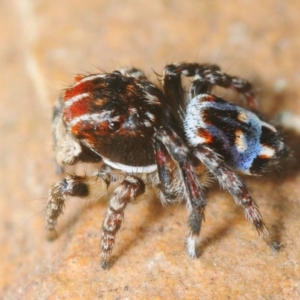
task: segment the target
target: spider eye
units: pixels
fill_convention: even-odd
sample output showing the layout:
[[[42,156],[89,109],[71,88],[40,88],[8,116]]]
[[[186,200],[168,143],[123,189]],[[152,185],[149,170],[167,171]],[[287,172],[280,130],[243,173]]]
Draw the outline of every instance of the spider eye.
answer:
[[[108,128],[111,129],[109,130],[113,132],[119,129],[120,127],[120,122],[116,121],[110,121],[108,125]]]

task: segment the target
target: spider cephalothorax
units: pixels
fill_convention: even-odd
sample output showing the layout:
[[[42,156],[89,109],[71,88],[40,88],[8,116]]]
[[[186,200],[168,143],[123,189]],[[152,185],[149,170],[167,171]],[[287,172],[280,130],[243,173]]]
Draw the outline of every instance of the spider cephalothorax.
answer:
[[[268,165],[277,161],[285,151],[285,147],[274,127],[259,118],[256,114],[256,100],[250,83],[242,79],[225,74],[216,65],[182,64],[166,65],[162,81],[162,90],[149,81],[142,71],[133,68],[120,70],[110,73],[76,76],[74,85],[64,91],[55,107],[53,120],[56,158],[60,166],[82,162],[102,163],[100,170],[95,174],[84,176],[70,176],[56,183],[50,188],[47,206],[47,225],[50,239],[56,236],[55,225],[68,195],[85,200],[96,200],[104,196],[111,181],[115,181],[119,183],[109,198],[109,206],[102,225],[101,254],[103,267],[108,269],[110,256],[115,242],[115,236],[121,225],[127,204],[143,194],[148,187],[156,190],[162,202],[186,201],[189,214],[188,224],[190,229],[187,245],[188,252],[191,257],[197,257],[197,238],[199,234],[206,204],[203,189],[206,185],[206,172],[210,173],[234,198],[236,203],[243,206],[247,218],[273,247],[277,245],[271,238],[258,210],[246,187],[233,170],[252,175],[260,174]],[[246,98],[248,106],[252,112],[237,106],[211,94],[211,88],[216,85],[236,90]],[[184,92],[181,82],[181,75],[193,78],[188,95]]]

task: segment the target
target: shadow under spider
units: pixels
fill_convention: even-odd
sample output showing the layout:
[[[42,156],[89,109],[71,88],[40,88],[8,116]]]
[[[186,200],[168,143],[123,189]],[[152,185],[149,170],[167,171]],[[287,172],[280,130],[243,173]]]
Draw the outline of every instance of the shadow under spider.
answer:
[[[166,217],[170,211],[171,204],[164,207],[156,196],[154,195],[138,203],[132,203],[127,206],[136,206],[136,213],[142,205],[147,206],[142,208],[147,212],[142,215],[141,221],[135,222],[132,228],[125,225],[130,222],[130,216],[127,214],[128,210],[125,210],[124,221],[120,231],[127,231],[126,240],[116,237],[116,244],[112,256],[112,265],[129,250],[137,241],[141,242],[150,228],[154,227],[164,216]],[[218,225],[216,221],[210,228],[210,235],[202,239],[202,235],[200,232],[199,245],[198,249],[201,255],[205,250],[218,241],[225,238],[230,229],[234,227],[236,223],[236,219],[244,215],[242,207],[236,205],[233,199],[229,199],[232,203],[226,204],[231,206],[229,212],[230,216],[221,214],[219,218],[226,217],[226,224]],[[270,194],[270,206],[271,214],[274,218],[268,217],[267,225],[273,236],[276,241],[281,242],[282,234],[284,231],[284,221],[289,213],[289,207],[287,202],[283,198],[282,194],[278,193],[274,195]],[[102,199],[94,203],[82,204],[76,206],[71,213],[68,213],[68,217],[63,220],[58,228],[58,232],[59,236],[71,230],[75,225],[84,211],[92,205],[96,205],[99,212],[99,221],[95,225],[99,231],[99,238],[101,235],[101,226],[108,203],[108,199]],[[290,176],[288,171],[283,174],[278,172],[274,172],[267,176],[265,175],[258,179],[249,177],[243,178],[250,183],[248,186],[251,192],[256,184],[261,186],[265,182],[271,181],[275,184],[281,183],[283,177]],[[70,198],[66,202],[67,209],[71,206],[70,202],[75,200]],[[175,205],[181,209],[186,210],[184,203]],[[179,240],[184,246],[184,239],[187,237],[183,234]],[[264,210],[268,207],[265,203],[264,209],[259,208],[263,216],[265,215]],[[188,212],[186,214],[185,224],[187,229]],[[257,197],[253,197],[259,206],[260,201]],[[213,201],[207,192],[207,201]],[[128,234],[128,230],[132,230],[134,234]],[[206,226],[204,221],[202,228],[204,229]],[[251,224],[245,222],[245,224],[251,226]],[[216,188],[216,183],[212,190]],[[159,234],[158,229],[155,233]],[[183,252],[185,248],[182,246]]]
[[[111,261],[112,265],[121,257],[125,255],[136,242],[137,240],[140,242],[144,240],[147,232],[157,224],[168,212],[168,206],[164,207],[159,200],[157,196],[153,195],[154,196],[148,197],[143,201],[136,203],[128,204],[131,206],[135,205],[138,212],[139,206],[143,205],[147,207],[142,208],[147,212],[144,215],[143,213],[141,221],[135,223],[133,228],[134,234],[128,234],[129,229],[130,230],[129,226],[125,226],[130,222],[129,216],[127,215],[125,209],[124,222],[123,220],[124,227],[122,224],[121,232],[123,228],[127,233],[126,239],[122,241],[122,245],[118,246],[118,235],[116,241],[116,246],[113,252]],[[155,234],[159,234],[159,230],[155,230]]]
[[[90,207],[98,204],[102,202],[104,206],[107,202],[104,200],[100,200],[95,203],[91,204],[89,203],[85,203],[82,201],[78,199],[70,197],[69,196],[65,202],[65,206],[63,210],[63,212],[60,216],[58,220],[58,224],[56,228],[58,234],[58,238],[64,234],[67,233],[71,232],[72,229],[74,229],[76,224],[80,219],[85,210],[89,209]],[[70,211],[73,204],[74,208]],[[66,212],[66,215],[63,214]],[[74,202],[76,203],[74,206]]]
[[[235,222],[236,219],[240,218],[241,208],[236,206],[230,211],[230,217],[226,217],[226,224],[225,226],[223,221],[221,225],[217,225],[215,224],[217,223],[212,221],[213,225],[210,227],[209,234],[205,238],[201,238],[201,232],[200,235],[199,243],[198,247],[199,257],[201,259],[202,254],[213,245],[217,243],[219,241],[225,238],[230,231],[234,226]],[[205,225],[205,222],[202,227],[203,229]]]
[[[259,207],[259,210],[269,230],[272,237],[272,242],[274,242],[280,246],[278,250],[282,249],[284,246],[284,236],[285,228],[284,224],[292,208],[284,199],[282,192],[272,192],[271,186],[269,189],[270,194],[263,197],[267,198],[263,204],[258,197],[253,195],[253,191],[255,190],[255,186],[263,186],[265,182],[270,182],[270,178],[251,178],[247,177],[247,179],[243,177],[242,180],[249,183],[247,186],[251,195]],[[198,250],[201,256],[204,251],[212,245],[225,238],[228,232],[238,224],[241,224],[242,221],[235,222],[244,218],[243,226],[250,226],[254,233],[258,235],[255,230],[254,226],[246,220],[243,208],[235,203],[231,196],[227,197],[225,191],[218,191],[216,185],[210,190],[214,192],[215,198],[219,198],[216,196],[219,192],[222,198],[222,193],[225,193],[224,196],[228,198],[226,206],[230,207],[227,212],[220,213],[216,220],[210,220],[212,224],[209,229],[209,234],[202,238],[200,233],[199,245]],[[278,184],[278,179],[273,174],[271,182],[273,185]],[[273,243],[267,243],[261,238],[262,241],[266,243],[266,245],[273,249]],[[209,191],[206,198],[208,202],[212,201]],[[205,221],[202,226],[202,231],[205,227]],[[226,222],[219,219],[226,218]],[[259,191],[255,194],[260,195]],[[212,214],[210,218],[214,218]],[[210,209],[208,206],[206,210]],[[222,222],[219,226],[218,223]],[[240,231],[242,235],[242,230],[240,230]]]
[[[168,207],[164,207],[156,196],[151,197],[147,196],[145,200],[138,201],[138,203],[129,203],[127,208],[124,213],[124,219],[120,230],[116,237],[116,243],[112,253],[111,262],[112,265],[130,249],[135,244],[137,240],[142,241],[146,232],[153,226],[159,222],[159,221],[167,212]],[[96,206],[96,210],[98,211],[98,215],[95,219],[95,223],[94,227],[99,231],[99,243],[95,246],[98,247],[97,252],[99,252],[100,246],[101,231],[101,227],[108,204],[109,197],[105,197],[93,203],[82,203],[82,201],[69,197],[66,201],[64,211],[68,212],[66,217],[60,216],[57,228],[58,238],[66,233],[70,233],[74,228],[86,210],[91,208],[91,206]],[[146,214],[142,214],[141,221],[135,222],[132,227],[126,225],[130,223],[130,216],[133,212],[129,212],[128,209],[132,206],[136,206],[136,210],[138,213],[139,208],[146,210]],[[127,234],[125,240],[119,235],[125,230]],[[76,201],[76,203],[70,212],[72,201]],[[135,233],[128,234],[131,229]],[[146,209],[141,207],[142,205],[146,206]],[[184,205],[182,209],[185,209]]]

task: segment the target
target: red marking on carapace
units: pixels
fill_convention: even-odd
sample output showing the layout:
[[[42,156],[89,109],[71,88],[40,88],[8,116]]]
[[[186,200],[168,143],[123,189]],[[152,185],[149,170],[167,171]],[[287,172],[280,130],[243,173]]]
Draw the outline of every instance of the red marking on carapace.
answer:
[[[94,135],[94,125],[90,123],[87,121],[81,121],[79,122],[78,122],[71,127],[71,132],[72,132],[74,136],[87,139],[92,139],[92,138]]]
[[[95,89],[95,85],[93,82],[93,80],[89,81],[87,81],[85,82],[79,83],[70,88],[66,90],[64,96],[64,100],[65,102],[74,97],[83,93],[91,92]]]
[[[95,123],[88,120],[83,120],[85,121],[80,121],[75,124],[71,127],[71,132],[72,132],[74,136],[78,137],[83,138],[83,137],[91,143],[89,144],[94,144],[95,138],[101,136],[105,136],[110,133],[109,132],[108,122]]]
[[[65,108],[64,109],[63,113],[65,122],[68,123],[73,119],[82,115],[91,113],[89,102],[90,102],[90,97],[88,96],[78,100],[71,105]]]
[[[198,128],[197,132],[198,136],[199,136],[204,139],[206,144],[212,143],[213,141],[213,137],[208,130],[202,128]]]

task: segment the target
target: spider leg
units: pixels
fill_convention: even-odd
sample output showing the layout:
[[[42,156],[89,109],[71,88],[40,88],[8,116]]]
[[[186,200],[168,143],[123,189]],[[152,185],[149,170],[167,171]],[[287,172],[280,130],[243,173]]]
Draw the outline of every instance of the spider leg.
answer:
[[[178,184],[176,181],[176,164],[172,158],[171,158],[169,153],[166,148],[162,143],[162,142],[155,138],[156,161],[157,165],[160,184],[159,188],[162,192],[163,202],[171,202],[180,197],[180,189]]]
[[[169,184],[169,174],[168,169],[165,168],[163,158],[170,156],[175,160],[178,165],[178,168],[181,174],[181,179],[184,183],[185,197],[187,202],[187,206],[190,216],[189,214],[188,224],[190,228],[190,233],[187,242],[187,249],[189,256],[193,258],[197,256],[196,246],[198,237],[200,233],[202,221],[204,218],[204,211],[206,204],[201,186],[199,182],[189,159],[190,151],[177,134],[169,127],[165,126],[158,130],[155,136],[157,148],[156,149],[156,153],[159,175],[162,180],[162,184]]]
[[[220,185],[230,193],[233,197],[236,203],[244,208],[246,218],[253,224],[257,231],[264,239],[274,250],[278,250],[279,246],[277,242],[273,240],[267,227],[264,222],[260,213],[257,205],[252,198],[246,186],[237,175],[226,166],[222,159],[209,148],[204,146],[199,145],[195,149],[194,153],[202,163],[204,163],[209,170],[214,176],[218,181]]]
[[[101,265],[103,269],[108,269],[110,266],[110,261],[111,253],[115,243],[115,239],[116,235],[120,228],[123,220],[124,215],[124,211],[128,203],[134,200],[138,196],[145,192],[145,184],[141,179],[134,176],[127,175],[123,181],[115,190],[109,199],[109,203],[108,208],[103,221],[102,227],[101,250]]]
[[[72,176],[72,177],[64,179],[53,184],[49,191],[49,194],[46,209],[46,227],[48,231],[48,239],[52,240],[56,238],[57,234],[55,229],[58,217],[62,214],[65,203],[67,196],[77,197],[85,201],[94,201],[99,199],[106,194],[107,186],[107,179],[105,180],[99,177],[91,176]]]
[[[229,75],[221,71],[217,65],[208,64],[186,63],[180,63],[178,64],[171,64],[165,67],[163,79],[163,83],[166,95],[174,102],[179,106],[183,106],[184,92],[181,83],[181,75],[189,77],[194,77],[190,91],[192,99],[196,95],[204,93],[209,93],[213,85],[214,86],[218,86],[235,90],[244,96],[250,109],[256,111],[258,106],[256,97],[250,82],[238,77]]]

